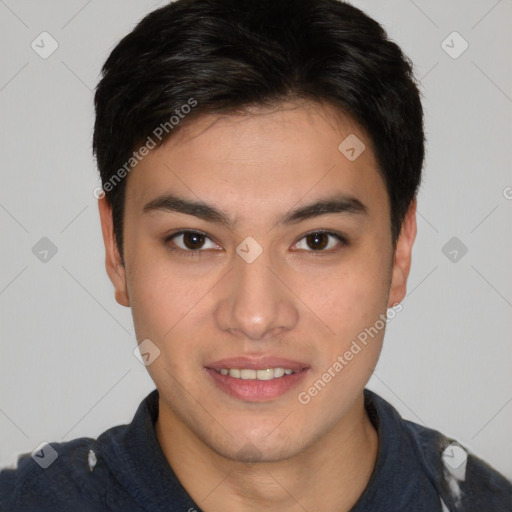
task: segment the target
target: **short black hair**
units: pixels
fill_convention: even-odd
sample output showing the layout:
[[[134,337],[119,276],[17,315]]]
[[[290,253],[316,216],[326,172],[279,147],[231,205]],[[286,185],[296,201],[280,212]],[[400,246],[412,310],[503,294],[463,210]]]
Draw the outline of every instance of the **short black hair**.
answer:
[[[102,68],[102,76],[95,93],[96,116],[93,139],[93,147],[107,201],[112,208],[114,230],[119,251],[123,259],[123,219],[126,176],[141,155],[133,153],[143,145],[158,146],[187,123],[205,114],[242,112],[249,107],[277,105],[291,99],[301,99],[330,104],[342,114],[350,116],[370,137],[381,175],[386,185],[390,205],[392,244],[396,243],[404,217],[419,188],[424,156],[423,114],[420,97],[411,62],[396,44],[390,40],[382,26],[353,5],[338,0],[176,0],[148,14],[114,48]]]

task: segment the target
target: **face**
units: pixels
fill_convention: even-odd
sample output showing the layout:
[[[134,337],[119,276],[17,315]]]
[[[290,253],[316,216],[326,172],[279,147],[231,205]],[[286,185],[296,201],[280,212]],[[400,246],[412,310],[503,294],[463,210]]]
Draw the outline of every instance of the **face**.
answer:
[[[179,425],[217,453],[232,459],[245,460],[248,447],[263,461],[283,460],[301,452],[348,419],[376,364],[381,348],[387,309],[403,299],[415,232],[414,207],[409,211],[395,252],[391,242],[388,196],[367,135],[350,119],[339,120],[327,106],[306,103],[282,105],[278,110],[254,110],[244,115],[225,117],[205,116],[191,123],[143,159],[128,177],[125,202],[124,235],[125,267],[121,267],[113,238],[110,211],[104,199],[99,201],[107,253],[107,269],[115,287],[118,302],[131,307],[138,343],[149,338],[153,353],[161,352],[147,368],[160,393],[160,417]],[[358,157],[359,145],[337,148],[348,136],[355,136],[366,146]]]

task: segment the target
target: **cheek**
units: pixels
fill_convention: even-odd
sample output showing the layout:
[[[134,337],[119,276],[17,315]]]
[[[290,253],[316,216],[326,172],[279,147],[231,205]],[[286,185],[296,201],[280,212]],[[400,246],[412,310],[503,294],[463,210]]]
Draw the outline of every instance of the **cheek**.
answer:
[[[309,304],[335,335],[339,340],[349,340],[356,336],[361,330],[374,324],[381,314],[386,312],[389,283],[388,257],[369,249],[356,252],[344,265],[334,268],[313,286],[311,282],[305,282],[301,285]]]
[[[360,257],[345,269],[333,273],[326,282],[322,293],[317,293],[316,298],[320,313],[319,314],[332,331],[322,342],[322,350],[318,352],[318,357],[312,376],[301,390],[302,394],[297,398],[301,404],[306,404],[311,415],[321,417],[329,424],[334,424],[348,409],[355,398],[368,381],[380,355],[386,324],[388,286],[387,263],[382,257]]]
[[[197,297],[200,293],[203,287],[200,282],[189,279],[184,272],[180,272],[171,266],[165,257],[155,256],[158,252],[150,247],[145,248],[143,244],[139,243],[130,254],[130,258],[127,262],[128,287],[135,329],[139,342],[143,339],[148,338],[154,341],[157,345],[165,343],[182,320],[198,301]]]
[[[167,268],[163,269],[156,264],[138,267],[136,275],[132,277],[130,289],[132,305],[132,313],[135,331],[138,342],[149,338],[159,349],[158,357],[146,369],[159,389],[166,389],[169,397],[177,400],[183,387],[190,389],[196,376],[187,371],[187,367],[199,365],[200,348],[198,342],[201,338],[189,321],[194,315],[201,314],[201,297],[204,293],[204,285],[189,280],[181,274],[176,273]]]
[[[163,274],[154,267],[147,272],[140,272],[137,278],[133,280],[130,292],[132,301],[132,312],[135,326],[137,333],[145,337],[151,337],[164,344],[179,327],[184,318],[198,305],[204,286],[196,282],[191,282],[182,276],[169,272]]]

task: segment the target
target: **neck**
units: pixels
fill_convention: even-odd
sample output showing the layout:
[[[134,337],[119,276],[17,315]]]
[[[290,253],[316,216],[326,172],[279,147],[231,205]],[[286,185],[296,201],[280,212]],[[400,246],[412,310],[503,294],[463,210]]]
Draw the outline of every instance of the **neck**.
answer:
[[[343,512],[351,509],[367,486],[376,462],[378,447],[378,436],[366,413],[363,394],[335,427],[302,452],[287,459],[275,462],[246,463],[230,460],[216,453],[198,438],[160,401],[160,411],[156,426],[157,437],[166,458],[182,485],[198,505],[206,512],[224,511],[228,508],[243,512],[267,510],[295,511],[316,510],[320,502],[323,511]]]

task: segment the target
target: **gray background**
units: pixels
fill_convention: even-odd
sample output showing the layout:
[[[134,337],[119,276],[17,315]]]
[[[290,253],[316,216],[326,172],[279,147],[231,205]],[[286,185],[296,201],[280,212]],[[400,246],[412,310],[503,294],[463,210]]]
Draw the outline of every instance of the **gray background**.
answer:
[[[91,151],[93,119],[92,97],[102,63],[117,41],[145,14],[164,2],[124,0],[56,1],[0,0],[0,91],[2,159],[1,163],[0,220],[2,239],[0,286],[1,330],[0,395],[0,467],[13,463],[18,453],[31,451],[43,441],[64,441],[83,436],[96,436],[111,426],[130,421],[139,402],[154,388],[145,368],[133,355],[135,341],[130,311],[117,304],[104,268],[104,255],[94,189],[100,184]],[[512,63],[510,58],[512,9],[511,0],[444,1],[355,1],[353,3],[378,19],[414,62],[424,98],[428,144],[425,178],[419,198],[418,233],[408,291],[402,310],[389,325],[383,353],[369,386],[395,405],[405,417],[449,434],[512,478],[512,339],[512,184],[511,163]],[[32,40],[49,51],[51,40],[38,37],[45,30],[58,42],[58,49],[45,60],[31,48]],[[46,236],[58,250],[44,254]],[[456,30],[470,46],[456,58],[452,58],[465,47]]]

